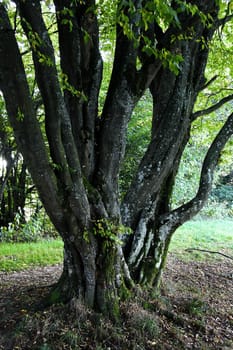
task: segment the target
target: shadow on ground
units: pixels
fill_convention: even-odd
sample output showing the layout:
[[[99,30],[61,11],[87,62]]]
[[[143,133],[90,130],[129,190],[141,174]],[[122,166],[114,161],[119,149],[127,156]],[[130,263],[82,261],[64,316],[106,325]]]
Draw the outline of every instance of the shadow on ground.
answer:
[[[160,295],[151,290],[147,292],[136,290],[134,297],[121,305],[121,320],[118,324],[114,324],[103,316],[92,312],[76,301],[66,306],[58,305],[39,312],[32,312],[31,308],[39,300],[48,293],[52,283],[56,282],[60,275],[62,267],[59,265],[8,274],[0,272],[0,350],[29,350],[33,349],[44,350],[87,349],[91,350],[112,349],[123,350],[180,349],[233,349],[233,264],[226,260],[222,259],[210,262],[185,262],[180,260],[174,255],[170,254],[162,282]]]

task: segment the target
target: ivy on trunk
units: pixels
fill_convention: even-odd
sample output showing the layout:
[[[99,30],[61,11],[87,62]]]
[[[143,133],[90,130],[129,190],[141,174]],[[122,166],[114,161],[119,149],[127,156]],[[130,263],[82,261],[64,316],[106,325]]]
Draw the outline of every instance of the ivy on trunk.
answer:
[[[78,1],[54,0],[55,17],[58,34],[59,60],[43,15],[40,0],[16,0],[17,11],[15,21],[19,18],[31,52],[37,85],[43,102],[44,113],[43,124],[37,117],[37,110],[31,96],[29,82],[16,36],[19,25],[12,29],[6,5],[0,3],[0,88],[3,94],[9,119],[12,126],[19,150],[23,156],[47,213],[64,241],[64,267],[62,276],[48,299],[50,303],[78,298],[91,307],[117,317],[119,300],[134,283],[158,285],[172,235],[178,227],[197,213],[203,207],[211,188],[213,173],[222,149],[233,132],[233,116],[230,115],[209,149],[203,165],[199,189],[194,199],[174,210],[170,209],[170,198],[182,154],[189,139],[191,124],[200,114],[192,112],[199,92],[206,86],[204,74],[209,50],[209,43],[215,31],[222,23],[218,18],[219,6],[215,0],[186,2],[174,1],[162,8],[149,1],[119,1],[117,12],[115,53],[111,77],[101,116],[98,115],[98,102],[103,70],[103,64],[100,51],[97,5],[94,0]],[[118,177],[125,150],[127,126],[136,104],[148,88],[152,94],[153,102],[151,140],[126,195],[121,201],[119,196]]]

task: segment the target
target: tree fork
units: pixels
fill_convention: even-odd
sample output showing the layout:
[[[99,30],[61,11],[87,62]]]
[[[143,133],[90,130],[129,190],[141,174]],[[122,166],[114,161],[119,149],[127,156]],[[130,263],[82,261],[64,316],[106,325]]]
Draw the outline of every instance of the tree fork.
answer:
[[[64,271],[50,298],[51,302],[76,298],[98,310],[117,317],[120,299],[135,282],[157,284],[166,259],[169,242],[175,229],[199,211],[203,205],[211,188],[213,171],[226,140],[232,133],[232,115],[210,149],[204,162],[199,189],[193,200],[174,210],[170,210],[169,203],[174,178],[194,116],[193,108],[198,92],[203,87],[204,73],[209,48],[207,43],[216,27],[218,6],[215,0],[188,2],[188,7],[194,5],[194,14],[184,6],[186,2],[176,2],[177,20],[165,22],[165,28],[158,30],[159,22],[164,23],[164,19],[154,16],[157,10],[155,2],[141,1],[119,2],[119,10],[126,16],[123,24],[117,23],[116,53],[111,77],[102,112],[102,119],[97,123],[98,97],[102,72],[98,32],[97,14],[94,7],[85,7],[96,2],[92,0],[86,2],[62,0],[54,0],[62,15],[57,13],[57,20],[60,50],[57,55],[44,19],[40,1],[15,0],[32,53],[37,82],[43,101],[44,118],[39,119],[30,94],[30,80],[16,39],[20,25],[12,29],[5,4],[0,3],[0,87],[4,96],[7,111],[19,149],[25,160],[46,210],[65,243]],[[121,218],[120,213],[119,183],[118,177],[125,150],[127,126],[136,103],[149,86],[154,99],[151,140],[128,192],[123,201]],[[68,75],[68,82],[77,90],[84,90],[86,101],[64,89],[59,77],[59,70]],[[132,229],[132,235],[125,239],[126,247],[123,255],[118,239],[121,222]],[[145,24],[142,17],[148,3],[152,6],[152,20]],[[166,15],[171,10],[173,18],[176,8],[173,1],[164,4]],[[70,57],[66,50],[71,48],[68,43],[72,43],[72,67],[69,63]],[[161,64],[176,65],[176,74]],[[203,17],[207,19],[211,15],[212,27],[203,23]],[[63,19],[76,26],[73,32]],[[173,61],[177,53],[184,61]],[[147,37],[147,26],[153,34]],[[153,39],[146,48],[146,39]],[[137,64],[141,58],[141,69]],[[61,60],[55,64],[58,55]]]

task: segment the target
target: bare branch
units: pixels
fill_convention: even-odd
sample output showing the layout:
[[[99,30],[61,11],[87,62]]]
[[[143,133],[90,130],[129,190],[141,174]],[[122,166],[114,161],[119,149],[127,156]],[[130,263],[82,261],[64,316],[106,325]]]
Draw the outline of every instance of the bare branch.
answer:
[[[216,75],[213,77],[200,88],[199,92],[205,89],[211,84],[218,78],[218,75]]]
[[[195,251],[199,251],[208,253],[213,254],[218,254],[227,258],[233,260],[233,257],[230,256],[220,252],[216,251],[212,251],[203,249],[193,248],[189,248],[184,251],[190,252]]]
[[[191,119],[193,121],[197,119],[198,117],[209,114],[213,112],[218,109],[227,102],[233,100],[233,94],[232,94],[225,97],[215,104],[208,108],[203,110],[198,111],[192,114]]]
[[[233,18],[233,14],[231,15],[226,16],[223,18],[218,20],[216,24],[216,28],[218,28],[223,25],[223,26]]]

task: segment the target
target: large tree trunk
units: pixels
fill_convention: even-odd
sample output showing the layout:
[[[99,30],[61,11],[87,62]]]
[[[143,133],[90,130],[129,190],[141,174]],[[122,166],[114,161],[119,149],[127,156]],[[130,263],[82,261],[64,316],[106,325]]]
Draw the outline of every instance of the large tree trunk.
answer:
[[[0,87],[3,93],[9,118],[20,151],[23,155],[44,206],[64,242],[64,269],[60,280],[50,296],[48,302],[67,301],[73,298],[79,298],[90,306],[116,317],[119,299],[125,289],[134,283],[158,285],[171,237],[177,227],[197,213],[203,205],[211,186],[213,171],[221,150],[232,132],[232,117],[231,115],[210,149],[203,167],[199,191],[194,199],[182,207],[171,211],[169,203],[174,181],[182,154],[189,137],[190,126],[194,119],[193,108],[199,90],[203,88],[208,46],[201,47],[210,40],[214,31],[218,8],[215,1],[195,1],[205,15],[212,14],[213,26],[205,26],[199,13],[183,12],[179,9],[179,26],[170,24],[164,32],[154,23],[139,26],[143,1],[133,0],[134,8],[126,2],[120,2],[119,11],[127,21],[117,25],[116,48],[112,74],[101,118],[98,117],[98,97],[102,75],[102,63],[99,47],[98,25],[94,0],[80,1],[55,0],[60,55],[61,83],[57,69],[53,45],[44,21],[39,0],[16,1],[22,25],[31,49],[37,84],[42,97],[45,114],[44,129],[40,126],[32,99],[21,55],[4,5],[0,4]],[[124,157],[127,127],[134,107],[147,88],[151,91],[154,103],[151,141],[122,204],[119,199],[118,179],[121,162]],[[184,57],[177,75],[162,65],[164,52]],[[157,42],[158,55],[145,55],[146,38],[151,41],[151,50]],[[127,229],[122,229],[122,224],[131,229],[131,235],[126,234]],[[188,33],[192,24],[193,39]],[[141,69],[136,68],[140,57]],[[124,246],[118,244],[120,236]],[[171,63],[164,58],[166,64]]]
[[[127,260],[135,277],[139,282],[157,284],[165,261],[171,237],[177,227],[185,222],[177,217],[176,224],[164,226],[160,218],[170,212],[169,204],[173,185],[183,151],[189,139],[189,135],[192,122],[192,112],[198,93],[202,88],[205,80],[204,73],[208,55],[208,48],[203,48],[201,43],[196,40],[169,40],[170,32],[164,34],[158,33],[166,44],[166,48],[173,52],[179,52],[183,58],[178,76],[175,76],[173,72],[167,68],[162,67],[149,87],[153,98],[153,119],[151,141],[139,167],[138,171],[130,187],[122,205],[123,224],[134,228],[134,237],[126,237],[125,248],[127,255]],[[207,42],[214,33],[214,28],[208,29],[199,21],[193,21],[196,35]],[[191,23],[187,24],[186,18],[181,15],[184,36]],[[208,7],[202,11],[211,11]],[[191,216],[196,214],[194,210]]]

